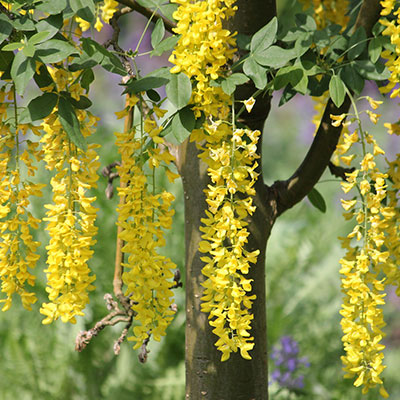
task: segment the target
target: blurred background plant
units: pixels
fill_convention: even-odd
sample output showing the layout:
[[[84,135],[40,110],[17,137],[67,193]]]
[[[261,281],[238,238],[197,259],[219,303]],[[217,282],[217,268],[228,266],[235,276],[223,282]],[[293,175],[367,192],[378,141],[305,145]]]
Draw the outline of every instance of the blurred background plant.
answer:
[[[99,210],[97,244],[90,265],[97,277],[96,291],[91,294],[91,301],[85,313],[75,326],[66,326],[60,320],[50,326],[43,326],[37,311],[44,300],[45,277],[43,273],[45,258],[43,253],[36,269],[38,277],[38,299],[33,312],[26,312],[16,300],[11,313],[0,313],[0,349],[2,361],[0,376],[0,400],[89,400],[93,399],[180,400],[184,398],[184,290],[175,290],[175,300],[180,310],[161,343],[151,343],[148,362],[141,365],[130,343],[123,343],[119,357],[113,354],[113,343],[120,335],[120,327],[106,328],[81,354],[74,351],[75,337],[79,331],[89,329],[106,314],[103,294],[112,292],[112,284],[116,233],[115,210],[118,199],[107,200],[104,192],[107,185],[106,179],[100,179],[96,194]],[[323,215],[306,200],[283,215],[275,226],[270,240],[267,264],[268,312],[268,336],[270,353],[278,368],[279,349],[274,351],[274,346],[290,347],[293,356],[298,345],[301,357],[306,356],[309,367],[303,366],[304,388],[283,388],[271,361],[271,400],[299,398],[310,400],[373,400],[375,394],[363,395],[355,388],[350,380],[343,380],[341,360],[342,350],[339,312],[341,297],[338,259],[344,254],[337,238],[350,230],[341,217],[340,186],[337,179],[326,173],[318,186],[327,203],[327,212]],[[312,100],[298,95],[285,106],[278,108],[279,94],[275,94],[268,125],[275,128],[264,133],[264,168],[267,185],[278,179],[285,179],[297,167],[313,137],[314,127],[311,121],[314,114]],[[114,112],[123,109],[122,89],[116,89],[118,82],[113,82],[102,71],[98,71],[97,82],[91,95],[94,114],[101,116],[101,123],[95,137],[101,142],[100,156],[102,168],[118,159],[112,132],[122,130],[122,122],[116,120]],[[393,399],[400,399],[400,385],[397,374],[400,368],[400,338],[399,299],[389,290],[385,312],[387,321],[385,361],[389,368],[384,372],[385,386]],[[168,184],[176,198],[174,224],[168,236],[164,251],[180,268],[184,283],[184,224],[182,188],[179,180],[172,185]],[[123,29],[132,33],[124,35],[134,42],[131,26],[140,34],[146,20],[136,15]],[[279,3],[286,18],[291,18],[299,8],[292,0]],[[381,108],[388,117],[381,120],[394,120],[393,109],[389,103]],[[49,240],[42,224],[35,239],[45,243]],[[43,203],[38,199],[33,206],[38,217],[44,216]],[[145,72],[155,68],[152,60],[147,59],[140,65]],[[400,149],[399,143],[388,137],[387,147]],[[381,136],[388,136],[384,127],[375,127]],[[367,87],[365,91],[379,97],[375,88]]]

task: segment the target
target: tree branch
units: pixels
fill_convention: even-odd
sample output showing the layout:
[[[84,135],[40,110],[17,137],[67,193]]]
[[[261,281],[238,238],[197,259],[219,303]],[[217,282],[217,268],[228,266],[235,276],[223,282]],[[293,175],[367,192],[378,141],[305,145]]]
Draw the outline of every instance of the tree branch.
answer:
[[[347,113],[350,106],[350,100],[347,95],[342,106],[337,108],[330,99],[327,104],[317,132],[312,144],[302,163],[291,177],[285,181],[276,181],[271,188],[276,198],[277,206],[277,216],[301,201],[311,190],[318,181],[326,168],[335,149],[341,133],[341,127],[332,127],[330,115],[339,115],[343,113]],[[364,0],[355,25],[355,29],[362,25],[365,29],[368,36],[370,36],[372,27],[380,17],[380,5],[379,0]]]
[[[134,0],[116,0],[120,3],[124,5],[129,7],[135,11],[139,12],[139,13],[148,18],[152,17],[155,21],[162,19],[164,23],[165,27],[168,32],[173,33],[173,28],[176,26],[174,22],[171,21],[164,16],[158,13],[152,14],[155,12],[149,8],[144,7],[139,4]]]

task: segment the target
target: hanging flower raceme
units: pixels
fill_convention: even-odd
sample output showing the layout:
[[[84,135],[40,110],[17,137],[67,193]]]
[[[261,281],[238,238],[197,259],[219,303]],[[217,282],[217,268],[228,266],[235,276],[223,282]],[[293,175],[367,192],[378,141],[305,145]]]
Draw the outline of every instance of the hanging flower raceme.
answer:
[[[390,96],[391,98],[400,97],[400,88],[395,86],[400,82],[400,43],[399,39],[400,27],[400,18],[398,4],[393,0],[389,0],[381,2],[382,6],[380,23],[386,27],[382,33],[382,35],[390,37],[391,44],[393,45],[393,50],[385,49],[380,56],[387,60],[386,65],[391,74],[388,80],[388,84],[380,89],[382,93],[387,93],[391,92]]]
[[[232,352],[240,351],[242,357],[250,359],[249,351],[254,347],[253,339],[250,335],[252,316],[251,307],[256,295],[250,294],[252,280],[245,277],[251,265],[256,262],[259,251],[248,252],[245,248],[249,234],[246,219],[255,209],[251,198],[255,193],[253,186],[257,178],[256,168],[258,156],[256,152],[260,132],[247,129],[237,129],[231,112],[232,100],[221,88],[212,85],[212,81],[224,75],[226,66],[235,51],[235,41],[232,33],[222,27],[222,23],[235,13],[234,1],[199,1],[175,0],[180,6],[173,16],[177,21],[175,32],[182,35],[169,61],[176,65],[170,71],[174,73],[183,72],[193,80],[193,89],[191,101],[197,118],[203,113],[207,121],[202,129],[198,129],[192,132],[191,139],[197,141],[199,147],[203,149],[200,157],[207,165],[211,183],[206,191],[206,199],[208,207],[201,229],[203,233],[199,248],[201,252],[208,254],[201,259],[206,263],[202,271],[207,278],[203,284],[204,288],[202,310],[209,313],[210,325],[214,327],[213,331],[219,338],[215,344],[222,353],[221,361],[227,360]],[[253,106],[251,98],[246,104]],[[200,143],[205,140],[205,147]]]
[[[127,287],[126,294],[130,299],[135,315],[135,319],[139,324],[135,326],[133,330],[134,336],[128,339],[135,341],[134,348],[138,348],[151,336],[158,341],[165,335],[166,329],[172,320],[174,313],[171,299],[173,295],[172,289],[175,265],[169,258],[159,254],[159,248],[165,246],[165,242],[163,230],[171,228],[174,210],[170,208],[175,196],[165,190],[156,194],[155,177],[155,169],[161,165],[168,169],[168,164],[174,160],[166,147],[160,147],[164,141],[159,135],[161,130],[154,119],[148,115],[138,128],[129,130],[123,133],[116,133],[118,150],[121,155],[121,164],[118,169],[120,179],[119,196],[123,199],[118,207],[118,225],[123,229],[119,237],[125,242],[122,251],[127,256],[123,265],[125,271],[122,276],[124,283]],[[130,105],[124,110],[124,114],[139,101],[138,97],[133,96],[129,99]],[[150,138],[150,145],[146,146]]]
[[[44,220],[48,221],[47,230],[50,236],[50,241],[47,247],[48,253],[46,274],[48,282],[46,290],[50,301],[42,305],[40,312],[46,317],[42,323],[47,324],[59,318],[64,322],[76,323],[75,315],[83,315],[83,310],[89,301],[88,292],[94,289],[93,282],[95,278],[91,273],[87,263],[93,253],[92,247],[96,242],[94,238],[97,232],[95,222],[97,209],[92,206],[96,198],[88,196],[88,191],[96,186],[96,182],[98,178],[97,171],[99,167],[98,156],[96,152],[97,144],[88,144],[86,150],[80,148],[73,143],[65,131],[58,117],[56,107],[50,115],[43,120],[42,128],[45,133],[41,140],[47,169],[56,173],[51,179],[51,184],[53,191],[53,203],[45,205],[48,211]],[[74,83],[76,79],[76,75],[65,70],[61,67],[57,67],[50,71],[59,91],[66,90],[78,101],[83,90],[78,83]],[[97,119],[89,113],[83,110],[77,110],[77,115],[81,128],[82,134],[86,139],[92,134],[97,123]]]
[[[38,143],[28,139],[29,132],[38,133],[36,129],[29,129],[28,125],[18,123],[16,99],[12,84],[8,84],[11,89],[7,90],[5,85],[0,90],[0,138],[1,142],[0,165],[0,230],[1,234],[0,247],[0,264],[1,292],[6,295],[6,299],[1,299],[0,303],[4,303],[1,311],[7,311],[11,306],[14,292],[20,296],[24,308],[31,310],[31,305],[37,301],[36,296],[27,286],[34,286],[35,279],[30,270],[34,268],[39,258],[36,252],[39,242],[34,241],[31,233],[32,229],[37,229],[40,221],[30,213],[30,196],[42,196],[41,190],[44,185],[32,182],[28,179],[34,176],[36,168],[33,163],[33,159],[40,160],[41,154],[37,147]]]
[[[370,389],[380,384],[380,393],[384,398],[388,397],[380,375],[385,367],[382,363],[384,356],[382,352],[385,347],[381,342],[384,335],[382,329],[385,325],[381,308],[384,303],[384,287],[393,281],[397,268],[393,268],[393,257],[385,245],[390,236],[393,241],[394,207],[386,204],[388,175],[379,171],[375,160],[384,153],[372,136],[363,130],[356,109],[356,119],[359,128],[351,134],[345,134],[339,149],[340,155],[350,161],[356,158],[355,154],[346,155],[353,150],[354,144],[362,144],[362,160],[354,171],[346,174],[347,178],[342,184],[342,189],[346,193],[357,190],[358,196],[342,201],[345,219],[354,219],[356,223],[352,231],[342,241],[342,245],[346,250],[346,255],[340,260],[344,298],[341,312],[342,318],[341,324],[344,335],[342,339],[346,353],[342,358],[347,379],[356,377],[354,386],[363,386],[362,393],[367,393]],[[332,116],[334,125],[344,120],[344,116]],[[374,121],[376,113],[372,118],[369,111],[370,119]],[[371,106],[377,102],[370,101]]]
[[[208,210],[202,221],[205,226],[200,228],[204,232],[199,250],[210,255],[201,258],[206,264],[202,271],[208,279],[202,284],[205,288],[203,297],[202,310],[209,313],[210,325],[214,327],[213,331],[219,338],[215,345],[222,353],[221,361],[228,359],[232,351],[240,350],[242,357],[250,359],[248,351],[255,347],[250,333],[252,319],[251,306],[256,296],[250,294],[252,288],[251,279],[246,278],[251,264],[256,262],[259,251],[248,252],[245,248],[249,234],[246,219],[255,212],[251,196],[255,194],[253,186],[257,178],[255,159],[259,157],[256,152],[258,138],[261,132],[244,129],[235,129],[232,133],[232,126],[221,121],[215,131],[212,125],[205,128],[211,140],[207,144],[206,151],[200,156],[208,165],[208,172],[212,183],[206,191]]]

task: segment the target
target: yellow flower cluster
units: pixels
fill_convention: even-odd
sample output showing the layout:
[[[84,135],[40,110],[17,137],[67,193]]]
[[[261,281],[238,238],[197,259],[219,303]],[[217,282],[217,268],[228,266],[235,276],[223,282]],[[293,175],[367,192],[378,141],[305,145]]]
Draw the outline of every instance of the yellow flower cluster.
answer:
[[[222,103],[229,103],[229,97],[220,88],[210,87],[210,81],[218,78],[223,72],[225,66],[234,53],[235,40],[229,30],[223,29],[223,21],[233,15],[236,9],[233,4],[236,0],[210,0],[206,1],[186,0],[170,0],[181,5],[173,15],[178,25],[173,31],[181,36],[168,61],[176,65],[170,69],[172,73],[184,72],[189,78],[193,78],[196,84],[193,90],[191,101],[194,105],[196,116],[200,116],[200,111],[204,111],[207,115],[218,116],[220,112],[218,107]]]
[[[40,243],[33,240],[31,230],[38,228],[40,221],[29,212],[30,207],[29,196],[42,196],[41,190],[44,185],[31,182],[27,179],[34,175],[36,168],[32,163],[32,157],[39,161],[41,154],[37,147],[38,143],[33,142],[26,138],[28,130],[28,125],[18,124],[15,94],[11,87],[8,92],[4,85],[0,90],[0,139],[1,143],[0,162],[0,230],[1,234],[0,249],[0,265],[1,291],[6,295],[6,299],[1,299],[0,303],[4,303],[1,311],[6,311],[11,307],[13,294],[16,293],[21,297],[22,305],[30,311],[31,305],[37,301],[34,293],[27,289],[26,284],[34,286],[35,278],[29,270],[34,268],[39,258],[36,251]]]
[[[391,73],[388,84],[380,89],[382,93],[389,93],[391,90],[390,98],[400,97],[400,88],[394,88],[400,81],[400,37],[399,39],[400,31],[400,13],[395,0],[386,0],[381,2],[382,7],[380,23],[386,27],[382,34],[390,37],[391,42],[395,47],[394,51],[384,50],[381,55],[385,59],[387,59],[386,65]],[[390,22],[386,17],[392,14],[393,13],[394,17]]]
[[[232,126],[222,121],[217,127],[213,125],[205,127],[210,139],[207,144],[207,150],[200,156],[208,165],[208,170],[212,183],[206,191],[208,207],[207,217],[202,219],[204,226],[200,228],[204,233],[199,247],[200,251],[210,255],[201,258],[206,264],[202,271],[208,279],[202,284],[205,288],[203,297],[202,310],[209,313],[210,325],[214,327],[213,331],[219,338],[215,345],[222,353],[222,362],[230,357],[230,353],[239,350],[243,358],[252,359],[247,352],[255,346],[249,332],[252,318],[251,307],[256,295],[250,295],[252,279],[246,278],[251,264],[256,262],[259,250],[250,252],[244,248],[249,234],[246,220],[255,210],[250,196],[255,195],[254,184],[257,177],[255,170],[257,164],[254,160],[259,157],[256,151],[260,132],[247,129],[235,129],[232,133]]]
[[[211,183],[205,191],[208,208],[201,229],[203,233],[199,248],[201,252],[209,254],[201,259],[206,263],[202,271],[207,278],[203,284],[204,288],[202,310],[209,313],[210,325],[214,327],[213,332],[219,337],[216,343],[217,348],[222,352],[221,361],[227,360],[232,352],[240,351],[242,358],[250,359],[249,351],[254,347],[253,339],[250,335],[252,316],[251,307],[256,295],[249,294],[252,290],[251,279],[246,278],[251,264],[256,263],[259,250],[249,251],[244,249],[249,235],[246,218],[255,212],[251,197],[256,193],[253,186],[257,178],[256,168],[257,144],[260,132],[246,129],[236,129],[234,117],[230,118],[232,99],[218,87],[212,86],[212,81],[224,75],[227,65],[235,51],[234,35],[222,26],[223,21],[232,16],[236,10],[233,0],[224,1],[218,0],[201,1],[173,0],[181,5],[173,15],[177,22],[175,32],[182,35],[170,59],[176,65],[171,69],[172,73],[183,72],[191,78],[194,85],[191,101],[197,117],[203,112],[207,121],[202,129],[193,130],[191,137],[203,151],[199,156],[207,165]],[[247,106],[251,108],[255,100],[249,99]],[[203,139],[207,143],[202,147]]]
[[[120,183],[118,194],[123,199],[118,207],[118,225],[123,228],[119,237],[125,242],[122,251],[127,255],[127,259],[123,266],[125,270],[122,276],[124,282],[127,287],[126,294],[130,298],[138,325],[133,328],[134,336],[128,339],[135,341],[134,349],[139,348],[150,335],[158,342],[165,334],[165,330],[172,320],[174,313],[171,307],[173,270],[177,267],[170,259],[158,253],[158,248],[165,246],[163,230],[171,228],[174,211],[170,206],[175,197],[167,191],[156,193],[155,188],[155,169],[161,163],[167,165],[174,159],[166,147],[161,148],[156,144],[161,144],[164,140],[159,135],[162,129],[158,127],[156,122],[149,114],[137,130],[132,129],[124,133],[116,133],[118,149],[121,155],[121,164],[118,168]],[[130,99],[130,106],[123,112],[125,113],[140,100],[133,95]],[[147,158],[150,175],[150,184],[144,171],[145,167],[144,162]],[[152,145],[145,149],[145,145],[150,137]]]
[[[108,24],[116,11],[119,3],[114,0],[104,0],[102,5],[96,4],[96,21],[94,27],[99,33],[104,26],[102,22],[103,21]],[[90,28],[91,24],[87,21],[79,17],[74,18],[83,32],[86,31]]]
[[[301,4],[302,2],[305,10],[312,6],[314,10],[314,18],[317,24],[317,29],[323,29],[328,25],[332,23],[337,24],[345,28],[350,18],[348,14],[349,6],[349,0],[332,0],[328,1],[318,0],[301,0]]]
[[[342,188],[345,193],[357,188],[358,196],[342,201],[345,219],[354,219],[356,224],[351,232],[342,241],[342,245],[346,250],[346,255],[340,260],[344,298],[341,312],[342,318],[341,324],[344,335],[342,339],[346,354],[342,359],[347,378],[357,377],[353,385],[358,387],[363,385],[362,394],[367,393],[370,388],[380,385],[380,393],[384,398],[388,397],[380,375],[385,367],[382,363],[384,357],[382,352],[385,347],[381,342],[384,335],[382,329],[385,325],[381,307],[384,303],[385,285],[392,283],[399,275],[391,253],[387,247],[388,239],[397,243],[395,221],[396,212],[392,204],[387,205],[387,174],[380,172],[376,163],[376,158],[384,154],[373,137],[362,129],[357,111],[356,112],[359,128],[352,133],[344,134],[342,143],[337,146],[342,160],[349,164],[355,158],[354,154],[347,155],[355,143],[361,144],[363,156],[358,168],[347,174],[346,182],[342,182]],[[337,127],[344,119],[345,115],[332,116]],[[372,121],[376,120],[378,115],[370,111],[368,115]],[[369,99],[373,109],[378,103]]]
[[[48,282],[47,288],[49,303],[43,303],[40,312],[46,317],[42,324],[48,324],[60,317],[63,322],[76,323],[75,315],[84,315],[82,311],[89,300],[87,292],[94,289],[92,282],[96,279],[91,274],[87,263],[94,252],[90,249],[96,242],[94,237],[97,232],[95,222],[97,209],[92,204],[96,198],[87,196],[87,192],[92,188],[96,187],[96,182],[98,178],[97,171],[99,167],[98,156],[95,150],[98,144],[89,144],[86,150],[78,148],[68,137],[59,120],[55,108],[51,114],[43,120],[42,128],[45,133],[41,140],[47,169],[56,173],[51,179],[51,185],[53,189],[53,204],[46,204],[47,211],[44,220],[48,221],[47,229],[50,236],[50,241],[47,247],[48,253],[46,274]],[[59,90],[68,90],[74,98],[78,99],[83,90],[76,81],[77,74],[68,72],[60,67],[52,70],[51,74]],[[84,110],[77,110],[77,115],[83,136],[88,138],[93,132],[98,119]]]

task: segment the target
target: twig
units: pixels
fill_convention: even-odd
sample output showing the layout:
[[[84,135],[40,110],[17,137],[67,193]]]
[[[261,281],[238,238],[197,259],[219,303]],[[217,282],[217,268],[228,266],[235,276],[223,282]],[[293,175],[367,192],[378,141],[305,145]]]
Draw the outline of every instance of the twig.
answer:
[[[142,6],[135,1],[133,0],[116,0],[120,3],[126,6],[127,6],[143,15],[148,18],[152,18],[156,21],[160,19],[162,19],[164,23],[165,27],[168,32],[173,33],[173,28],[176,26],[174,22],[171,21],[162,15],[158,13],[153,14],[153,10],[150,9]]]
[[[150,351],[147,349],[147,345],[150,339],[150,334],[143,342],[142,347],[141,345],[140,351],[138,356],[139,360],[141,363],[145,363],[147,361],[148,355]]]
[[[121,322],[126,322],[128,323],[125,329],[129,329],[132,323],[133,315],[133,310],[127,315],[126,311],[119,308],[117,302],[113,300],[111,294],[106,294],[104,297],[107,307],[110,311],[109,314],[95,324],[95,326],[87,331],[82,331],[77,335],[75,343],[75,351],[81,352],[90,342],[92,338],[96,336],[107,326],[113,326]]]
[[[108,179],[108,182],[107,187],[105,191],[107,199],[111,199],[112,198],[114,193],[113,182],[114,179],[119,178],[119,176],[118,172],[112,172],[115,167],[120,165],[120,162],[117,161],[110,164],[103,168],[102,173],[102,175]]]
[[[335,176],[342,179],[342,180],[346,181],[346,174],[348,173],[352,173],[355,169],[354,167],[350,168],[346,168],[334,165],[331,161],[328,165],[330,173]]]
[[[133,9],[129,7],[125,7],[120,10],[116,11],[110,21],[110,24],[113,29],[113,33],[111,37],[108,41],[103,44],[103,47],[107,48],[112,45],[112,46],[117,53],[123,64],[128,76],[133,77],[134,73],[130,62],[130,58],[125,54],[126,52],[120,47],[118,43],[120,31],[120,28],[118,24],[118,21],[121,16],[133,11]]]

